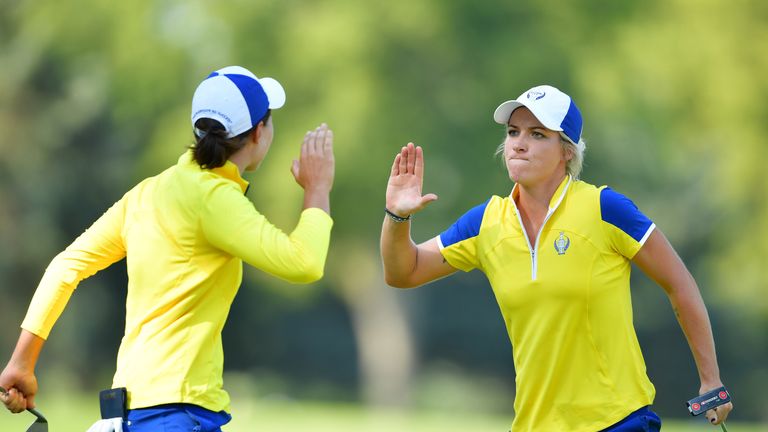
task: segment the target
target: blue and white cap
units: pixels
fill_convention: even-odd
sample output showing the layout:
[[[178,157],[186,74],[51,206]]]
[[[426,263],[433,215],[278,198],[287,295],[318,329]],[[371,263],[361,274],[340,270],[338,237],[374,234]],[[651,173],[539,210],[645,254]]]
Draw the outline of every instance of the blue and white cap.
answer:
[[[278,109],[284,105],[286,98],[285,92],[281,84],[273,78],[258,78],[245,68],[238,66],[229,66],[211,73],[197,88],[192,99],[192,112],[191,119],[193,127],[199,118],[210,118],[218,121],[226,128],[228,138],[234,137],[252,128],[262,119],[269,109]]]
[[[571,97],[556,88],[548,85],[539,85],[521,94],[516,100],[509,100],[498,106],[494,113],[494,120],[500,124],[507,125],[512,112],[517,108],[523,106],[529,109],[538,120],[548,129],[561,132],[562,136],[577,145],[581,137],[583,122],[581,114]]]

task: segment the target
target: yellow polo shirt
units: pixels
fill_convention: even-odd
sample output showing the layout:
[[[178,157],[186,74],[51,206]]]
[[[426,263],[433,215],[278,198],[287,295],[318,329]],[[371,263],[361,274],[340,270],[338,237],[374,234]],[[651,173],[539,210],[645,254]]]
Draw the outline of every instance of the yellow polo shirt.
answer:
[[[228,410],[229,396],[222,388],[223,353],[221,333],[232,302],[241,282],[243,261],[268,273],[294,283],[309,283],[322,278],[333,219],[321,209],[311,208],[304,210],[294,231],[287,235],[267,221],[244,195],[249,183],[241,178],[238,167],[231,162],[212,170],[200,169],[188,151],[179,159],[178,164],[142,182],[127,193],[90,227],[50,263],[33,298],[21,327],[45,339],[79,282],[127,256],[128,285],[125,334],[120,345],[113,387],[128,387],[130,409],[170,403],[190,403],[215,411]]]
[[[533,242],[528,239],[513,198],[519,193],[516,186],[510,197],[493,197],[487,202],[470,210],[438,238],[443,256],[453,266],[466,272],[477,267],[488,277],[503,316],[512,345],[516,376],[515,416],[511,431],[544,431],[595,432],[616,423],[637,409],[652,403],[655,391],[648,377],[633,325],[630,289],[630,261],[656,227],[630,200],[608,188],[600,188],[566,177],[552,198],[544,224]]]

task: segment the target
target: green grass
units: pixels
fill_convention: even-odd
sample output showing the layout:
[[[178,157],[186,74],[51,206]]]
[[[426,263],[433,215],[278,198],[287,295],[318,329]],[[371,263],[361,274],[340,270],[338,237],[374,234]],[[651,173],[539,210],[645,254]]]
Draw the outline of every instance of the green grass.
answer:
[[[236,398],[232,406],[233,421],[223,429],[227,432],[279,432],[354,432],[506,432],[509,428],[510,418],[506,416],[456,410],[429,410],[405,411],[368,409],[360,405],[299,401],[242,398]],[[48,417],[51,432],[83,432],[98,418],[98,406],[95,395],[57,393],[40,396],[37,407]],[[663,431],[668,432],[693,432],[720,431],[720,427],[711,427],[699,418],[686,421],[665,420]],[[0,432],[24,432],[34,417],[28,413],[13,415],[4,410],[0,414]],[[729,432],[756,432],[768,430],[766,425],[733,423],[729,423]]]

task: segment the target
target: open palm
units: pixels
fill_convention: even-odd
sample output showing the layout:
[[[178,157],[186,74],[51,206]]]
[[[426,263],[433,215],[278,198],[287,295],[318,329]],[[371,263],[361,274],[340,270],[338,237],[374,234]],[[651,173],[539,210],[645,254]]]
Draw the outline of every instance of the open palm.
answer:
[[[436,195],[431,193],[422,196],[422,192],[424,165],[423,149],[409,142],[408,145],[403,147],[394,159],[386,192],[386,206],[388,210],[400,216],[405,217],[419,211],[429,203],[437,199]]]

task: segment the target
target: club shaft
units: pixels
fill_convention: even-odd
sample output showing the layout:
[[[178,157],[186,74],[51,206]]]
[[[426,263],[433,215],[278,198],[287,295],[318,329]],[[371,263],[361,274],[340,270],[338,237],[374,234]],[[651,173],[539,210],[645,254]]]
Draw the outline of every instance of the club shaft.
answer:
[[[37,422],[40,423],[47,423],[47,419],[38,411],[36,409],[30,408],[26,410],[29,411],[29,412],[37,417]]]

